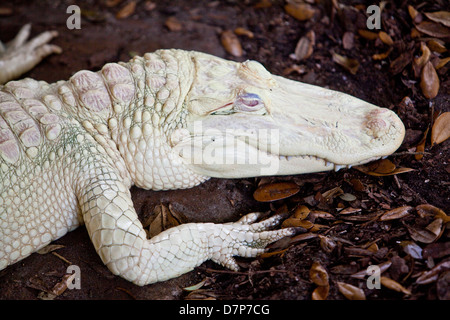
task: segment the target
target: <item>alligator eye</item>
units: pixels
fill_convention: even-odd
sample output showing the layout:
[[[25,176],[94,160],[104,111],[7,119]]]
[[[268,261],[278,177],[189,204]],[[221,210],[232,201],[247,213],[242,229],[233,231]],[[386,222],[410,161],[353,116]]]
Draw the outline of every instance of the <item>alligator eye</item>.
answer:
[[[235,101],[234,106],[234,108],[238,111],[251,112],[263,109],[264,108],[264,104],[262,100],[257,94],[249,93],[244,93],[246,94],[239,95]]]

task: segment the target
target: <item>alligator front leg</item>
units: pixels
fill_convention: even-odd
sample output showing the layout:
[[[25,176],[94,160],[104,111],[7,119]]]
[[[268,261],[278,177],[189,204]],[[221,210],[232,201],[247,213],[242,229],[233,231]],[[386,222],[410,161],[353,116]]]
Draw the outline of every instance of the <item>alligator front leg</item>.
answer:
[[[79,201],[85,223],[95,249],[107,267],[114,273],[138,285],[144,285],[173,278],[190,271],[205,261],[210,259],[224,266],[234,270],[239,269],[232,256],[254,257],[263,252],[266,245],[284,237],[294,234],[295,230],[290,228],[269,231],[265,231],[279,222],[281,216],[275,216],[261,222],[254,223],[259,214],[252,214],[234,223],[223,224],[203,223],[192,223],[180,225],[167,230],[150,239],[148,239],[135,211],[128,188],[122,183],[114,169],[109,170],[102,166],[100,175],[96,169],[96,174],[91,176],[81,185],[85,185],[80,192]]]
[[[26,41],[29,37],[31,25],[27,24],[21,28],[21,29],[15,38],[5,46],[0,41],[0,85],[18,77],[24,73],[30,70],[40,62],[45,57],[53,53],[61,53],[62,49],[60,47],[47,43],[57,36],[57,31],[48,31],[44,32],[27,42]]]

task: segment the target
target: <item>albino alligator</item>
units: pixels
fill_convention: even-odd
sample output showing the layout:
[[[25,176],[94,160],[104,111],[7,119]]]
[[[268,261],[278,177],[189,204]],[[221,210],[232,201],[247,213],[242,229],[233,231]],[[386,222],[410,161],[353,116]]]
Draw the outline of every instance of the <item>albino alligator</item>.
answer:
[[[193,223],[176,226],[148,240],[133,206],[129,190],[132,185],[147,189],[159,190],[194,187],[211,177],[227,178],[248,177],[269,174],[285,175],[329,170],[367,162],[390,154],[398,148],[404,137],[404,125],[394,113],[345,94],[297,82],[270,74],[262,65],[254,61],[237,63],[202,53],[177,50],[161,50],[132,58],[128,63],[108,63],[99,72],[79,71],[68,80],[51,84],[27,78],[0,86],[0,270],[18,261],[84,223],[94,246],[105,265],[114,273],[140,286],[175,277],[191,270],[209,258],[233,270],[238,268],[233,256],[253,257],[264,251],[267,244],[295,232],[293,228],[276,230],[269,229],[280,221],[279,215],[257,223],[258,214],[247,215],[238,222],[225,224]]]

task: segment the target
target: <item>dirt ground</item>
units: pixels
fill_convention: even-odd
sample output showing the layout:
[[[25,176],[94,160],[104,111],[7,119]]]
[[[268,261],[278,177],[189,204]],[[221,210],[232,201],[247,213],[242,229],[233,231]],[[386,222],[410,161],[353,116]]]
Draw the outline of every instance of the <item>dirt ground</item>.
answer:
[[[63,54],[50,56],[25,76],[50,82],[67,79],[76,71],[86,69],[96,71],[107,62],[126,61],[134,54],[140,55],[161,48],[176,48],[201,51],[237,61],[251,59],[259,61],[271,72],[293,79],[345,92],[377,105],[394,110],[403,120],[407,130],[405,140],[398,152],[388,159],[399,168],[411,168],[415,171],[374,177],[355,169],[288,177],[224,180],[212,179],[195,188],[187,190],[155,192],[133,188],[132,193],[136,209],[143,221],[151,215],[156,205],[163,204],[182,214],[190,221],[232,221],[249,212],[286,210],[293,213],[301,204],[313,211],[305,221],[318,226],[305,236],[275,245],[273,255],[256,259],[238,259],[242,271],[231,272],[211,262],[206,262],[192,272],[166,282],[140,287],[112,275],[97,257],[84,226],[54,242],[65,247],[48,254],[36,254],[0,272],[0,299],[39,299],[41,292],[50,291],[65,275],[68,264],[55,253],[81,268],[81,289],[67,290],[54,299],[229,299],[306,300],[316,296],[334,300],[346,299],[342,291],[342,283],[359,288],[368,300],[425,300],[450,299],[450,234],[446,218],[437,230],[438,236],[429,240],[430,232],[420,233],[436,219],[436,209],[416,209],[418,205],[429,204],[449,214],[449,140],[431,147],[428,133],[422,159],[416,160],[414,153],[427,128],[432,126],[437,114],[450,111],[448,64],[437,71],[440,82],[439,94],[430,99],[425,97],[413,68],[413,58],[421,56],[420,43],[434,37],[422,34],[415,36],[411,33],[415,23],[407,10],[410,4],[421,13],[449,10],[447,1],[387,1],[381,16],[381,29],[390,35],[394,43],[385,43],[379,39],[371,40],[357,30],[366,29],[365,1],[307,1],[315,14],[302,22],[286,12],[285,1],[211,1],[201,0],[173,1],[136,1],[136,8],[128,13],[123,8],[132,1],[75,1],[82,11],[81,30],[68,30],[66,8],[74,1],[53,0],[25,1],[2,1],[0,15],[0,40],[11,40],[23,24],[31,22],[33,35],[48,30],[58,30],[59,36],[52,42],[63,49]],[[253,193],[259,185],[279,181],[295,182],[301,190],[291,198],[265,203],[255,201]],[[240,27],[250,31],[254,36],[238,35],[244,53],[239,57],[228,54],[221,42],[221,32]],[[355,273],[366,270],[369,265],[389,266],[382,274],[384,281],[380,289],[367,287],[367,276],[355,277]],[[314,30],[315,42],[311,56],[299,61],[291,59],[299,39]],[[360,66],[355,74],[334,61],[332,52],[357,60]],[[382,213],[404,206],[410,207],[406,216],[386,221],[379,220]],[[432,52],[434,63],[448,56],[448,52]],[[316,269],[327,284],[317,285],[312,276]],[[193,291],[182,289],[206,280],[201,288]],[[374,60],[373,55],[389,51],[389,56],[381,60]],[[349,198],[328,192],[338,186]],[[438,38],[448,46],[449,35]]]

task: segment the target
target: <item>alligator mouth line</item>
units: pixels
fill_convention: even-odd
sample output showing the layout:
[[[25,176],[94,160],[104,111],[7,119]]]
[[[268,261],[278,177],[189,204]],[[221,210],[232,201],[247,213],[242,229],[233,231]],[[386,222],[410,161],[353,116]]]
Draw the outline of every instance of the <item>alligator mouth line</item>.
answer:
[[[361,161],[360,162],[347,165],[342,165],[336,164],[327,160],[326,159],[311,155],[292,156],[288,156],[278,155],[279,160],[284,161],[291,161],[294,159],[299,159],[299,158],[307,160],[318,161],[322,161],[327,168],[336,172],[342,169],[350,169],[351,167],[360,165],[373,161],[377,160],[381,158],[386,158],[384,157],[379,157],[381,156],[374,157]]]

